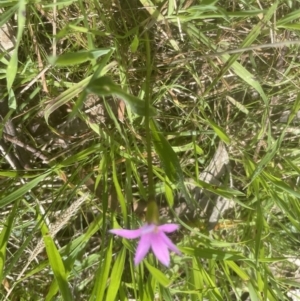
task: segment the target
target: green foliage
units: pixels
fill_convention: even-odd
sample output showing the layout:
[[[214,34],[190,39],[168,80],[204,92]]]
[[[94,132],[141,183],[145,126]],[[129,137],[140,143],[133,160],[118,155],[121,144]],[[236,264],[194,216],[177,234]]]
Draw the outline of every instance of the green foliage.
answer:
[[[110,52],[112,50],[108,48],[109,49],[96,49],[89,51],[82,51],[71,53],[66,53],[61,55],[57,57],[50,58],[50,62],[54,65],[58,67],[68,66],[77,65],[86,62],[90,60],[97,59],[101,56],[106,54]]]
[[[105,77],[99,77],[101,78],[94,79],[88,84],[87,88],[87,92],[89,93],[93,93],[100,96],[106,96],[115,95],[119,97],[126,102],[126,104],[130,107],[133,112],[139,115],[144,116],[145,116],[145,103],[140,99],[134,96],[127,93],[120,88],[109,79],[111,78]],[[156,115],[156,111],[151,105],[150,110],[150,116],[154,116]]]
[[[210,300],[289,300],[286,294],[299,286],[295,274],[298,269],[300,200],[299,183],[299,113],[300,107],[298,47],[300,9],[297,1],[222,1],[210,0],[188,1],[147,0],[97,1],[67,0],[47,1],[9,1],[1,0],[0,26],[8,25],[7,37],[12,40],[14,47],[4,48],[1,36],[0,71],[1,90],[0,107],[0,152],[0,205],[2,213],[0,229],[0,300],[178,300],[187,301]],[[183,256],[172,254],[170,268],[160,265],[151,252],[139,266],[132,265],[137,242],[114,238],[107,230],[114,228],[136,229],[146,221],[145,202],[154,191],[162,221],[181,224],[180,231],[170,237],[178,246]],[[87,193],[90,199],[76,208],[76,200]],[[41,238],[44,242],[43,251],[33,253]],[[223,145],[228,156],[224,159],[218,152],[219,145]],[[16,134],[8,134],[7,125],[11,120]],[[13,166],[10,155],[14,156],[21,165]],[[213,224],[212,213],[221,214]],[[22,270],[33,254],[35,258]],[[25,154],[23,165],[21,152]]]

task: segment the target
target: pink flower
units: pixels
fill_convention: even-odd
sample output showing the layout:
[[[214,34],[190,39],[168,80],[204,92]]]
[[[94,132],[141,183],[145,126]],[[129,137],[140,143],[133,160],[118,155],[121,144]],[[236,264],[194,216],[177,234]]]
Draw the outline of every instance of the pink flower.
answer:
[[[176,224],[166,224],[158,226],[154,224],[146,224],[140,228],[135,230],[117,229],[109,230],[110,233],[129,239],[135,239],[140,237],[140,240],[138,244],[134,260],[135,265],[138,265],[144,258],[151,248],[154,254],[160,262],[166,266],[169,266],[170,260],[169,250],[173,251],[179,255],[181,254],[177,247],[173,243],[166,235],[165,233],[170,233],[175,231],[180,227]]]

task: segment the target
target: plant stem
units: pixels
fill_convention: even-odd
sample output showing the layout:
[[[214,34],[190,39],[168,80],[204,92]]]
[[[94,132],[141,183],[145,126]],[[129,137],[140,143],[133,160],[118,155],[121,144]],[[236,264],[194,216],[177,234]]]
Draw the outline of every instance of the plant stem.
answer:
[[[149,203],[154,200],[155,192],[154,188],[153,173],[152,159],[151,150],[151,144],[152,138],[151,140],[150,119],[150,106],[151,102],[150,87],[150,81],[152,70],[152,66],[150,48],[150,44],[149,37],[147,31],[144,34],[145,39],[146,57],[146,73],[145,96],[145,112],[146,110],[145,119],[146,141],[147,156],[148,170],[148,203]]]

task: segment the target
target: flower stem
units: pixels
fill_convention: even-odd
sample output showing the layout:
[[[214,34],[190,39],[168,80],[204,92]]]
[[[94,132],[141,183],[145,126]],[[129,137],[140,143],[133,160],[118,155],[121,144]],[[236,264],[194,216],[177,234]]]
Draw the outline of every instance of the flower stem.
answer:
[[[148,35],[147,30],[144,35],[145,39],[146,57],[146,69],[145,96],[145,119],[146,141],[147,156],[148,172],[148,204],[155,199],[155,194],[153,174],[153,170],[151,150],[151,142],[150,117],[150,106],[151,102],[150,87],[150,80],[152,71],[152,67],[150,45],[149,35]]]

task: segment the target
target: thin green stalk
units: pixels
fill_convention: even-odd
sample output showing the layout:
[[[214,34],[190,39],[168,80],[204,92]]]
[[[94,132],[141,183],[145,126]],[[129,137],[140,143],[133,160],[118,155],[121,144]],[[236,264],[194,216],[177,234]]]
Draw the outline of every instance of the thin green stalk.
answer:
[[[149,203],[154,200],[155,193],[153,177],[153,171],[151,151],[151,142],[150,117],[150,106],[151,102],[150,87],[150,79],[152,70],[152,66],[150,48],[150,44],[149,37],[147,32],[144,33],[145,38],[146,58],[146,73],[145,96],[145,112],[146,110],[145,119],[146,141],[147,156],[148,170],[148,201]]]

